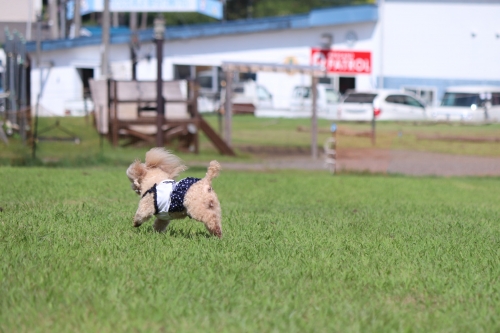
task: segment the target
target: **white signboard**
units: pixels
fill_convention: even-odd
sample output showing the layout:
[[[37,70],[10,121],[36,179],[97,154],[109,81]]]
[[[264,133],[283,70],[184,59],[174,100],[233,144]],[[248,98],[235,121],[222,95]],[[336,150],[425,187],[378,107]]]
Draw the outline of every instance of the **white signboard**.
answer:
[[[110,0],[110,11],[113,12],[197,12],[218,19],[222,19],[223,11],[221,2],[216,0]],[[104,4],[103,0],[81,0],[81,16],[92,12],[102,12],[104,9]],[[74,10],[74,2],[68,2],[68,18],[72,18]]]

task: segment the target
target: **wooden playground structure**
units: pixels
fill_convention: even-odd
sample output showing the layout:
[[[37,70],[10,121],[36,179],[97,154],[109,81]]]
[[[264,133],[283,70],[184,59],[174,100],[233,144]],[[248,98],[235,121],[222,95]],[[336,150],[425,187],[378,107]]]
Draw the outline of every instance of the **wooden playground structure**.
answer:
[[[195,81],[180,80],[176,81],[162,81],[162,96],[164,104],[164,116],[158,118],[157,81],[123,81],[107,79],[109,80],[90,80],[90,87],[94,104],[95,125],[99,133],[109,139],[113,146],[118,146],[121,139],[127,139],[121,146],[125,146],[141,142],[155,144],[159,131],[165,143],[178,139],[179,149],[199,153],[199,131],[203,132],[221,154],[235,156],[234,150],[223,140],[199,114],[197,108],[197,86]]]

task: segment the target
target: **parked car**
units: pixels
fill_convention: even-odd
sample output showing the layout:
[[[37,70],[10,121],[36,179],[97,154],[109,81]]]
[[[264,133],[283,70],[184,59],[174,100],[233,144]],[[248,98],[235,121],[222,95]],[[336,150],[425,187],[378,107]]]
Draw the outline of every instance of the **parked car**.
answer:
[[[232,88],[232,112],[235,114],[255,114],[255,110],[264,110],[273,109],[273,96],[265,87],[257,83],[253,80],[245,80],[247,81],[233,83]],[[225,100],[225,91],[223,90],[221,94],[221,100]],[[224,105],[222,105],[222,112],[224,112]]]
[[[233,104],[233,111],[235,114],[240,113],[254,113],[256,109],[273,109],[273,95],[263,86],[258,84],[252,80],[248,80],[243,82],[234,83],[233,86],[232,100]]]
[[[344,99],[338,109],[339,119],[344,120],[349,120],[368,121],[372,120],[374,115],[376,120],[423,120],[427,118],[427,113],[426,108],[422,102],[414,95],[400,91],[388,90],[378,90],[376,91],[355,91],[347,93]]]
[[[434,119],[439,120],[474,121],[500,121],[500,87],[490,86],[461,86],[459,87],[451,87],[446,90],[441,102],[441,105],[432,109],[431,114]]]
[[[199,72],[197,76],[197,81],[199,86],[197,103],[198,107],[198,112],[202,113],[207,112],[214,112],[220,109],[220,86],[223,75],[220,71],[215,72],[210,70]],[[218,74],[216,78],[213,78],[214,74]]]
[[[340,99],[340,93],[334,90],[330,85],[322,84],[317,84],[317,111],[319,116],[331,119],[337,119],[337,110]],[[297,114],[304,113],[310,114],[312,107],[312,90],[310,86],[296,86],[293,91],[290,106],[290,111]]]

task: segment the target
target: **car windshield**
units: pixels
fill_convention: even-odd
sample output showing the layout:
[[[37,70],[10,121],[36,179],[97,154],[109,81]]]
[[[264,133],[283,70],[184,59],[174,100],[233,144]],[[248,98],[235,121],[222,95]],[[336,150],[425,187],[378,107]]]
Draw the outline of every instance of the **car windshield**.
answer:
[[[325,92],[327,103],[331,104],[340,102],[339,101],[339,95],[334,89],[328,88],[324,90],[326,91]]]
[[[376,96],[376,94],[362,93],[352,93],[348,95],[344,101],[344,103],[372,103]]]
[[[267,89],[262,86],[257,86],[257,93],[259,100],[270,100],[272,99],[272,95],[267,91]]]
[[[311,89],[308,87],[295,87],[293,94],[294,97],[297,98],[302,98],[306,99],[310,97]]]
[[[212,77],[208,76],[201,76],[199,77],[198,78],[198,82],[200,86],[200,87],[205,88],[212,88]]]
[[[492,93],[492,96],[491,101],[492,105],[500,105],[500,93]]]
[[[460,93],[446,92],[442,100],[441,106],[449,106],[470,107],[473,105],[479,106],[481,102],[479,94],[473,93]]]

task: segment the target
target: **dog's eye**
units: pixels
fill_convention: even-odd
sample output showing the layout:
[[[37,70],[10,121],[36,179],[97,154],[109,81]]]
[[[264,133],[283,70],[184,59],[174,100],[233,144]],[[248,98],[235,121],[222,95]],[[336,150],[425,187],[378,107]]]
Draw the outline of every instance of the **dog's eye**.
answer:
[[[208,192],[212,192],[212,187],[209,187],[208,190]]]
[[[213,208],[213,201],[210,201],[208,206],[210,207],[208,208]]]

